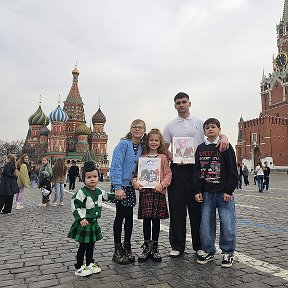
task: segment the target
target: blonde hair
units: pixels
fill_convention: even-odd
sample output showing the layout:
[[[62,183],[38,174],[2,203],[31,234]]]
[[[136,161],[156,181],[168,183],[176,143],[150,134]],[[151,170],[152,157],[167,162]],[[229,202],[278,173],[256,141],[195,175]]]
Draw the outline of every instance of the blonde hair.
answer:
[[[7,155],[7,159],[13,162],[16,162],[16,156],[15,155],[10,153],[10,154]]]
[[[134,119],[136,120],[132,121],[130,128],[131,131],[132,127],[133,126],[137,124],[143,124],[144,129],[146,132],[146,125],[144,121],[140,119]],[[130,130],[126,135],[126,136],[121,139],[127,139],[131,140],[132,138],[132,134]],[[145,132],[142,138],[146,136],[146,134]]]

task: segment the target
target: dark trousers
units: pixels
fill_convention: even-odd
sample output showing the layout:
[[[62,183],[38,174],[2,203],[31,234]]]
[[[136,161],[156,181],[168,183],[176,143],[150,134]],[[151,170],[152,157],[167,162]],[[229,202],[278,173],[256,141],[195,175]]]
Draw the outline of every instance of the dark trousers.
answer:
[[[270,181],[270,177],[269,176],[265,176],[264,174],[264,178],[263,189],[264,189],[266,185],[266,190],[268,190]]]
[[[0,196],[0,211],[5,214],[7,213],[11,213],[13,201],[14,195],[10,195],[12,196]]]
[[[124,229],[124,241],[127,242],[131,242],[131,238],[133,227],[133,207],[128,207],[124,206],[117,202],[116,205],[116,214],[113,227],[114,237],[114,243],[116,244],[120,244],[121,242],[122,227],[123,221],[125,218]]]
[[[172,180],[170,185],[168,188],[168,194],[170,218],[170,223],[169,238],[172,249],[177,251],[184,252],[186,243],[186,226],[187,208],[189,215],[193,249],[196,251],[201,249],[200,234],[201,212],[201,204],[195,201],[193,187],[193,177],[194,165],[189,164],[183,165],[177,165],[172,163],[170,167],[172,171]]]
[[[72,178],[70,175],[69,180],[69,190],[74,190],[75,189],[75,185],[76,177],[73,176]]]
[[[244,178],[244,183],[245,185],[249,185],[249,181],[248,176],[243,176]]]
[[[158,218],[144,218],[143,221],[143,228],[144,240],[151,240],[151,222],[152,224],[152,240],[154,241],[158,241],[159,237],[160,229],[160,219]]]
[[[94,243],[79,243],[79,247],[77,253],[76,260],[77,258],[77,263],[74,265],[76,269],[80,269],[84,262],[84,256],[86,253],[86,266],[90,265],[89,264],[94,262],[93,257]]]

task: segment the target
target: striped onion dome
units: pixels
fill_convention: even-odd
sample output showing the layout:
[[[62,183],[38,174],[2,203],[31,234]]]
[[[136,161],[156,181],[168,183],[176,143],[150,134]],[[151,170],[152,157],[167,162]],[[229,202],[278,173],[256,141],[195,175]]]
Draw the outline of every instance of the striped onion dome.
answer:
[[[95,114],[94,114],[92,118],[92,122],[93,124],[98,123],[106,123],[106,118],[104,114],[102,112],[100,108],[99,106],[99,108]]]
[[[43,136],[48,136],[50,132],[50,131],[46,126],[44,127],[40,130],[40,135]]]
[[[89,135],[91,133],[91,129],[87,127],[83,122],[82,124],[80,124],[76,132],[78,135]]]
[[[68,119],[68,115],[64,112],[60,106],[59,104],[56,109],[50,113],[50,121],[53,122],[66,122]]]
[[[28,119],[29,126],[30,125],[43,125],[47,126],[49,123],[49,119],[44,113],[42,110],[41,106],[40,104],[36,112],[31,115]]]

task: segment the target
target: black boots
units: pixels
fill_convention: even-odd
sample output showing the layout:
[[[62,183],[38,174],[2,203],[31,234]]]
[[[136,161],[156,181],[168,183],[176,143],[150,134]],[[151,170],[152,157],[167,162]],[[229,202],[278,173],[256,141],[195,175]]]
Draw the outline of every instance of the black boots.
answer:
[[[125,250],[123,248],[121,242],[120,244],[116,244],[115,242],[115,249],[112,260],[116,262],[117,264],[126,265],[124,264],[129,264],[130,262],[128,258],[125,253]]]
[[[124,253],[125,255],[128,259],[130,263],[136,262],[135,261],[135,257],[133,253],[132,254],[131,246],[131,242],[124,242]]]
[[[142,254],[138,257],[138,261],[141,262],[143,262],[147,260],[152,257],[151,250],[151,241],[147,240],[146,239],[141,247],[143,249]]]
[[[158,242],[156,241],[152,241],[152,245],[151,249],[152,255],[152,260],[156,262],[161,262],[162,260],[162,258],[159,252],[158,247]]]

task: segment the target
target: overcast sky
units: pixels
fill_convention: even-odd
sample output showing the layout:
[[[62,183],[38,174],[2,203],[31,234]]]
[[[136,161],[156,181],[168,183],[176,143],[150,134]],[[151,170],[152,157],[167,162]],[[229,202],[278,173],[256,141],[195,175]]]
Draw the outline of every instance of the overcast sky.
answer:
[[[162,130],[167,122],[175,118],[177,114],[173,104],[173,98],[180,90],[189,94],[192,102],[191,113],[200,118],[217,117],[222,125],[222,132],[227,135],[234,147],[236,143],[238,130],[237,124],[242,113],[244,120],[257,118],[261,110],[260,99],[260,84],[263,68],[267,74],[272,72],[272,56],[277,54],[276,25],[282,17],[284,0],[263,1],[259,0],[127,0],[92,1],[58,0],[43,1],[34,0],[1,1],[0,19],[1,106],[0,121],[1,125],[0,139],[5,140],[25,139],[28,128],[28,117],[37,110],[40,93],[42,97],[42,109],[47,116],[56,108],[59,94],[63,102],[67,98],[72,82],[72,72],[76,59],[80,73],[78,82],[88,126],[100,102],[102,111],[107,119],[105,130],[109,137],[108,150],[110,156],[119,139],[128,132],[132,119],[139,118],[146,120],[148,129],[156,127]]]

